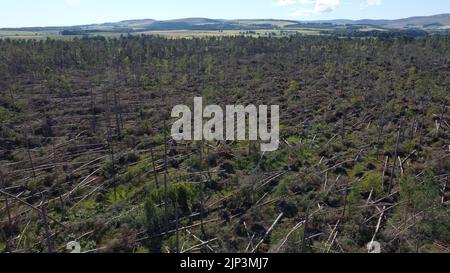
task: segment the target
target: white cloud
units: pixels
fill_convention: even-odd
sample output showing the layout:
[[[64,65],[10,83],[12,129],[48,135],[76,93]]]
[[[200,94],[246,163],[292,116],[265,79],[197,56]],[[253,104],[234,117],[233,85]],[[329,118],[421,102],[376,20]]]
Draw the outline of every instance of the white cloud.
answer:
[[[81,0],[65,0],[65,4],[69,6],[77,6],[81,4]]]
[[[382,0],[366,0],[366,2],[361,4],[360,7],[362,9],[368,8],[369,7],[378,6],[382,5]]]
[[[296,17],[307,16],[329,12],[333,11],[341,4],[341,0],[277,0],[275,4],[280,6],[293,5],[298,4],[302,6],[308,5],[312,7],[306,8],[304,7],[290,14],[290,16]],[[379,0],[367,0],[370,1],[381,1]]]
[[[314,10],[317,15],[317,13],[330,12],[332,11],[340,4],[340,0],[317,0],[316,3],[315,9]]]

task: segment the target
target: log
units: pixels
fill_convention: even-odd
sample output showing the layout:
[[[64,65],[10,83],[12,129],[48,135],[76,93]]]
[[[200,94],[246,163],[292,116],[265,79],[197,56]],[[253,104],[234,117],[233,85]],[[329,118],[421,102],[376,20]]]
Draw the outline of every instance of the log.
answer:
[[[279,215],[272,225],[266,232],[262,239],[261,240],[255,247],[251,252],[251,253],[255,253],[255,252],[261,245],[270,234],[275,227],[282,218],[284,215],[284,213],[280,213]]]
[[[282,248],[286,243],[291,235],[301,227],[305,224],[306,221],[302,221],[298,223],[288,232],[288,233],[283,240],[278,248],[277,247],[276,253],[279,253]]]
[[[202,243],[194,246],[190,248],[183,251],[182,253],[187,253],[198,248],[200,248],[206,245],[210,245],[209,244],[218,240],[218,238],[213,238],[215,239],[212,239],[208,241]]]
[[[369,244],[369,246],[372,246],[375,240],[380,228],[382,221],[384,215],[386,210],[386,206],[384,206],[381,213],[379,218],[378,221],[376,228],[371,241]],[[371,248],[372,247],[369,247],[369,253]]]
[[[12,198],[29,207],[34,210],[40,214],[42,213],[41,209],[38,208],[29,203],[24,201],[21,199],[2,190],[0,190],[0,193],[4,194]],[[64,224],[57,220],[49,216],[47,216],[48,218],[49,219],[56,223],[64,228],[66,228],[66,226]]]

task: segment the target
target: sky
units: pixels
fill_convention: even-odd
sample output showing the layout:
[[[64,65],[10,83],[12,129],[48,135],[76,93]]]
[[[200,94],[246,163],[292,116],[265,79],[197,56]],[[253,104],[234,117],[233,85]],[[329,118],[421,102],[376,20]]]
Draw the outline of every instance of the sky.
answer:
[[[205,17],[215,19],[280,19],[303,20],[354,19],[396,19],[414,16],[421,16],[450,13],[450,0],[445,0],[0,0],[0,27],[61,26],[111,22],[133,19],[154,19],[161,20],[194,17]]]

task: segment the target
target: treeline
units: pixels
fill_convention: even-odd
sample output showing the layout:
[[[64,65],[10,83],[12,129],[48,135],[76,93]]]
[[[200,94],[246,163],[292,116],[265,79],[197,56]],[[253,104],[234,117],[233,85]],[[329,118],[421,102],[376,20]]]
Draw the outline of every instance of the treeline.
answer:
[[[46,40],[42,41],[28,40],[0,40],[2,63],[2,71],[13,74],[22,73],[41,73],[45,67],[55,68],[64,68],[85,66],[87,68],[104,66],[113,62],[117,65],[124,65],[126,59],[134,65],[152,64],[152,61],[165,59],[171,67],[199,58],[198,53],[205,51],[206,55],[223,62],[220,58],[231,54],[231,61],[236,61],[243,56],[260,54],[269,55],[278,55],[285,61],[302,53],[311,54],[311,56],[298,56],[312,62],[318,59],[333,57],[338,49],[344,51],[356,44],[365,51],[358,50],[361,57],[374,58],[367,53],[382,47],[396,50],[409,51],[412,47],[424,45],[419,50],[432,50],[434,54],[445,53],[448,48],[448,37],[434,37],[427,39],[412,39],[406,35],[387,40],[374,39],[360,40],[333,38],[296,36],[278,39],[242,37],[228,37],[186,40],[182,39],[169,40],[152,36],[129,36],[116,39],[111,39],[100,37],[76,39],[69,41]],[[328,62],[339,62],[354,57],[350,55],[335,60],[329,59]]]
[[[430,35],[430,33],[424,30],[418,29],[396,30],[391,30],[387,29],[383,30],[370,30],[362,31],[358,29],[352,28],[347,28],[349,29],[335,30],[329,31],[325,30],[321,31],[321,34],[339,36],[361,38],[400,38],[404,37],[411,38],[424,38]]]

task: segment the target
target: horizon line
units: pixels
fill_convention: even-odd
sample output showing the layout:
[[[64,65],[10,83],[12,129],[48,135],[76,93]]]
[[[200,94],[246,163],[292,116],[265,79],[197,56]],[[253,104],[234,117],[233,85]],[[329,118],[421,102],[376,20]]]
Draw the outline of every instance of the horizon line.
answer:
[[[15,26],[11,27],[5,26],[0,26],[0,29],[11,29],[34,28],[44,28],[73,27],[86,26],[99,25],[132,21],[148,20],[152,20],[156,22],[161,22],[177,20],[196,19],[204,19],[222,21],[252,20],[270,20],[300,22],[317,22],[340,21],[361,21],[370,20],[379,21],[383,20],[387,21],[391,21],[407,19],[425,17],[430,17],[446,15],[450,15],[450,12],[441,13],[428,15],[416,15],[405,17],[389,19],[383,18],[363,18],[357,19],[337,18],[333,19],[313,20],[292,19],[280,18],[233,18],[229,19],[221,18],[214,18],[198,16],[163,19],[143,18],[145,19],[122,19],[122,20],[91,23],[64,25],[65,24],[58,25],[53,25]]]

